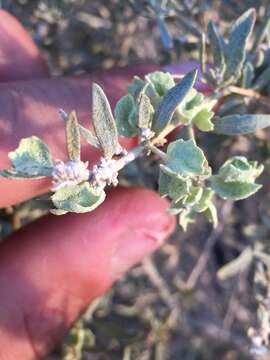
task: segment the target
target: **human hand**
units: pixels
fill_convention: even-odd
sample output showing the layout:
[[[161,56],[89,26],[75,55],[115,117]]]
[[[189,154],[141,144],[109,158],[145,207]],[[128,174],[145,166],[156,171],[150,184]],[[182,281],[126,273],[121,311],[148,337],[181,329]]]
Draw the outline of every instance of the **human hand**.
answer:
[[[110,192],[105,203],[91,214],[69,214],[61,217],[46,216],[14,233],[0,244],[0,359],[25,360],[43,358],[56,344],[93,299],[102,294],[126,271],[143,257],[155,250],[174,229],[174,218],[165,213],[167,202],[154,193],[145,189],[135,188],[131,189],[118,189]],[[48,79],[48,70],[31,39],[18,22],[4,11],[0,11],[0,89],[0,169],[9,165],[7,153],[15,148],[21,138],[33,135],[41,137],[50,147],[55,158],[65,159],[64,127],[57,115],[58,109],[62,108],[68,111],[75,109],[81,122],[87,127],[91,84],[93,79],[104,87],[112,104],[122,95],[129,80],[135,73],[139,75],[154,70],[155,66],[142,66],[96,74],[90,77],[78,79]],[[12,205],[48,191],[50,183],[46,180],[12,181],[0,178],[0,207]],[[83,158],[94,162],[98,155],[94,150],[90,155],[87,148],[83,150]],[[129,148],[133,144],[128,141],[123,145]],[[16,80],[28,80],[30,81],[13,82]]]

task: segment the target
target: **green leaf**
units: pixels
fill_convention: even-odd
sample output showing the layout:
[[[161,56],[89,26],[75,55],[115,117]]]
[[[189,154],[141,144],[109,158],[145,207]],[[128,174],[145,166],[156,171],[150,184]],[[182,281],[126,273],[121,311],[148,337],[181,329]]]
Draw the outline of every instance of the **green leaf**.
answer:
[[[257,184],[253,183],[233,182],[225,182],[223,178],[217,175],[211,178],[211,186],[214,191],[221,197],[224,199],[239,200],[245,199],[246,198],[257,192],[262,186],[262,185]]]
[[[157,111],[155,114],[154,119],[153,130],[158,133],[170,123],[172,119],[174,113],[179,104],[184,100],[186,96],[193,86],[197,75],[197,69],[185,75],[181,81],[167,92],[159,106]]]
[[[214,127],[214,125],[211,120],[213,118],[214,114],[215,113],[206,109],[202,109],[193,119],[193,123],[199,128],[199,130],[207,132],[209,131],[213,131]]]
[[[193,108],[198,106],[201,105],[204,99],[204,95],[203,94],[198,92],[194,89],[191,90],[195,90],[195,94],[192,98],[191,100],[186,103],[185,110],[192,110]],[[189,92],[192,93],[192,91]]]
[[[225,280],[231,277],[233,277],[242,272],[246,270],[250,265],[252,261],[253,257],[253,252],[251,248],[252,247],[247,247],[237,258],[231,261],[218,270],[218,271],[217,275],[220,280]]]
[[[256,15],[255,9],[249,9],[237,19],[232,28],[229,35],[228,43],[226,49],[226,71],[224,77],[226,79],[233,77],[239,78],[244,62],[246,58],[246,51],[249,38],[254,26]]]
[[[270,115],[266,114],[247,114],[245,115],[236,115],[226,116],[222,118],[216,118],[214,122],[214,132],[218,134],[231,135],[236,135],[252,133],[258,129],[262,129],[268,127],[270,124]]]
[[[207,217],[209,222],[212,223],[214,228],[216,228],[218,224],[218,218],[216,206],[211,202],[208,204],[208,208],[204,212]]]
[[[117,128],[120,135],[126,137],[130,137],[136,135],[138,130],[136,122],[133,121],[136,120],[136,106],[133,97],[130,95],[126,95],[121,98],[117,103],[115,109],[115,113]]]
[[[195,216],[195,214],[187,209],[185,209],[180,213],[179,218],[179,224],[182,228],[184,232],[185,231],[187,230],[187,226],[191,223],[194,223],[195,221],[194,214]]]
[[[138,114],[138,124],[139,128],[150,128],[154,111],[149,98],[148,97],[148,96],[143,93],[142,93],[140,97],[139,103]]]
[[[200,200],[202,196],[203,192],[203,188],[201,187],[197,187],[193,186],[190,190],[190,194],[187,196],[183,202],[184,206],[188,208],[192,208],[193,211],[193,206],[195,206]]]
[[[15,151],[9,153],[8,155],[12,162],[13,171],[19,174],[24,174],[28,176],[39,177],[47,176],[51,175],[53,164],[51,156],[48,148],[46,144],[41,140],[37,137],[33,136],[29,138],[25,138],[20,141],[19,146]]]
[[[250,182],[254,182],[255,179],[260,176],[264,168],[263,164],[259,165],[256,161],[248,161],[245,157],[241,156],[236,156],[226,161],[219,171],[219,175],[224,179],[224,182],[246,182],[244,183]]]
[[[87,142],[89,144],[97,148],[100,148],[100,145],[98,139],[93,135],[91,131],[82,126],[83,125],[78,124],[79,128],[80,134]],[[61,109],[59,112],[60,116],[64,121],[66,123],[68,120],[68,115],[65,111]]]
[[[160,96],[164,96],[171,89],[175,86],[175,82],[171,74],[167,72],[163,72],[157,71],[149,74],[145,77],[147,81],[151,83],[158,94]]]
[[[261,185],[254,183],[257,177],[262,173],[263,169],[263,165],[258,165],[257,161],[249,161],[244,157],[240,156],[236,156],[226,161],[220,169],[218,175],[211,177],[211,185],[212,189],[218,193],[221,197],[225,199],[229,199],[238,200],[246,198],[254,193],[260,189]]]
[[[135,76],[132,81],[128,86],[128,94],[135,98],[137,98],[145,85],[145,81],[136,76]]]
[[[71,160],[80,160],[80,133],[79,126],[77,118],[75,111],[73,111],[68,114],[68,118],[66,122],[66,135],[67,149],[70,161]]]
[[[193,139],[186,141],[180,139],[169,144],[167,151],[168,159],[167,163],[165,165],[173,172],[185,177],[190,176],[204,175],[205,171],[206,159],[202,150],[198,147]]]
[[[203,188],[203,191],[200,197],[197,202],[193,207],[193,211],[195,211],[199,213],[206,211],[211,203],[214,193],[211,188],[205,187],[207,188]]]
[[[81,213],[90,212],[96,208],[104,201],[105,197],[105,192],[101,189],[96,189],[91,186],[87,181],[79,185],[68,186],[57,191],[51,198],[56,208],[65,211],[70,212]]]
[[[169,172],[166,173],[166,167],[162,166],[161,167],[159,177],[159,190],[161,197],[165,197],[168,196],[176,202],[177,202],[185,196],[189,194],[191,183],[190,179],[183,179],[173,173]]]
[[[225,53],[224,42],[222,38],[220,36],[218,32],[216,27],[212,21],[210,21],[208,25],[208,32],[207,30],[208,37],[210,41],[210,44],[212,52],[214,64],[215,67],[221,69],[219,70],[223,70],[225,65]]]
[[[102,89],[98,84],[94,83],[93,85],[92,104],[92,119],[95,131],[97,137],[106,159],[110,159],[118,152],[119,146],[118,141],[118,137],[116,125],[111,110],[110,105],[105,94]]]

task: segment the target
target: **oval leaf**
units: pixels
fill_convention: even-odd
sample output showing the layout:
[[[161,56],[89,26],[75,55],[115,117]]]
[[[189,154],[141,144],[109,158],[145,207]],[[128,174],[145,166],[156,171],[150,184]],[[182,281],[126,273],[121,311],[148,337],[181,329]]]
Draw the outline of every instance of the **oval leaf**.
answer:
[[[66,133],[67,149],[70,161],[71,160],[80,160],[80,133],[79,126],[77,118],[75,111],[73,111],[68,114],[68,118],[66,122]]]
[[[226,116],[222,118],[217,118],[214,122],[214,132],[218,134],[231,135],[236,135],[252,133],[258,129],[262,129],[270,126],[270,115],[264,114],[248,114],[244,115],[234,115]]]
[[[139,128],[150,128],[151,126],[152,114],[153,116],[154,111],[149,98],[143,92],[140,97],[139,103],[138,116],[138,124]]]
[[[153,129],[155,132],[159,132],[169,124],[177,107],[184,99],[190,90],[193,86],[197,75],[197,69],[185,75],[181,81],[167,92],[162,101],[155,115],[154,120],[154,124]]]
[[[117,130],[116,126],[109,103],[105,94],[102,89],[99,85],[94,83],[93,86],[93,99],[92,119],[97,138],[103,151],[105,159],[111,159],[117,152],[119,148]]]
[[[51,198],[56,208],[62,212],[66,211],[68,212],[83,213],[92,211],[96,208],[104,201],[105,197],[105,192],[101,189],[96,189],[91,186],[87,181],[79,185],[69,186],[63,188],[55,193]],[[59,211],[56,212],[60,213]]]
[[[50,176],[53,166],[52,159],[48,148],[46,144],[36,136],[33,136],[29,138],[25,138],[20,141],[19,146],[15,151],[9,153],[9,158],[11,159],[13,168],[17,173],[21,173],[30,176]]]

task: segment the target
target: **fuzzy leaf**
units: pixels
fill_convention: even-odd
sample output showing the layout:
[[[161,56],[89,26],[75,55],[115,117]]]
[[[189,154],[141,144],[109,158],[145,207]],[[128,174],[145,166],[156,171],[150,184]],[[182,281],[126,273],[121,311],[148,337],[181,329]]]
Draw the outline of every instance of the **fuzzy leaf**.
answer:
[[[110,159],[117,153],[119,146],[118,141],[118,137],[116,125],[111,110],[109,103],[105,94],[100,86],[94,83],[93,86],[93,98],[92,102],[93,106],[92,113],[92,119],[97,138],[103,151],[105,159]]]
[[[51,198],[56,208],[62,211],[81,213],[89,212],[93,210],[97,207],[104,201],[105,197],[105,192],[101,189],[94,189],[87,181],[79,185],[68,186],[57,191]]]
[[[196,144],[194,140],[190,140],[186,141],[180,139],[169,144],[167,151],[168,159],[167,163],[165,165],[172,171],[184,177],[188,176],[201,175],[205,174],[205,169],[206,159],[203,152]]]
[[[138,113],[138,124],[139,128],[150,128],[151,126],[152,118],[154,111],[153,107],[151,104],[150,100],[147,95],[146,96],[143,92],[140,97]]]
[[[219,172],[219,174],[224,180],[224,182],[254,182],[255,179],[260,176],[265,166],[259,164],[255,161],[248,161],[245,157],[241,156],[235,156],[224,163]]]
[[[251,248],[247,247],[237,258],[231,261],[218,270],[218,271],[217,275],[220,280],[225,280],[238,274],[244,271],[248,268],[252,261],[253,257],[253,252]]]
[[[214,193],[211,188],[204,188],[202,194],[200,198],[193,208],[193,210],[199,213],[206,211],[208,209],[213,197]]]
[[[219,194],[222,198],[227,199],[238,200],[246,198],[254,193],[260,189],[261,185],[254,183],[257,177],[262,173],[263,169],[263,165],[258,165],[257,161],[249,161],[244,157],[240,156],[236,156],[226,161],[219,171],[218,175],[211,177],[211,186],[213,190]]]
[[[222,118],[216,118],[214,122],[214,132],[219,134],[230,135],[236,135],[252,133],[258,129],[262,129],[268,127],[270,124],[270,115],[266,114],[247,114],[245,115],[232,115],[226,116]]]
[[[194,216],[195,214],[187,209],[185,209],[180,213],[179,218],[179,224],[182,228],[184,232],[188,229],[187,228],[188,224],[196,222]]]
[[[190,193],[185,199],[183,202],[184,205],[188,208],[192,208],[193,211],[193,206],[195,206],[200,200],[202,196],[203,192],[203,188],[201,187],[197,187],[193,186],[190,191]]]
[[[73,111],[68,114],[68,118],[66,122],[66,133],[67,149],[70,161],[71,160],[80,160],[80,133],[79,126],[77,118],[75,111]]]
[[[128,86],[128,94],[135,98],[137,98],[145,85],[145,81],[140,78],[136,76],[135,76],[132,81]]]
[[[156,132],[159,132],[169,124],[177,107],[184,100],[186,96],[193,86],[197,75],[197,69],[185,75],[181,81],[167,92],[159,106],[154,118],[153,130]]]
[[[80,135],[87,141],[87,143],[97,148],[100,148],[100,145],[96,136],[93,135],[92,132],[81,125],[79,123],[78,127],[79,126]],[[59,112],[59,113],[61,117],[64,121],[66,123],[68,119],[68,114],[64,111],[61,109]]]
[[[237,19],[232,28],[229,35],[228,43],[226,49],[226,71],[224,77],[226,79],[233,77],[239,78],[246,56],[246,50],[249,38],[254,26],[256,15],[255,9],[249,9]]]
[[[222,70],[225,64],[225,52],[223,39],[220,36],[218,32],[216,27],[212,21],[210,21],[208,25],[208,32],[207,30],[208,37],[210,41],[210,44],[212,52],[214,64],[215,67],[220,69],[221,70]]]
[[[120,135],[125,137],[129,137],[133,136],[137,134],[137,126],[136,122],[134,122],[136,119],[136,106],[133,97],[130,95],[126,95],[121,98],[117,103],[115,109],[115,113],[117,128]]]
[[[175,82],[171,74],[167,72],[163,72],[157,71],[149,74],[145,77],[148,82],[151,83],[159,96],[163,96],[171,89],[175,86]]]
[[[245,199],[246,198],[257,192],[262,186],[263,185],[253,183],[233,182],[227,183],[229,182],[225,182],[223,178],[217,175],[211,178],[211,186],[214,191],[221,197],[224,199],[239,200]]]
[[[16,171],[15,172],[19,174],[24,174],[28,176],[38,177],[49,176],[51,173],[53,165],[52,159],[48,148],[46,144],[41,140],[37,137],[33,136],[31,137],[22,139],[19,144],[19,146],[16,150],[9,153],[8,155],[12,162],[12,172]]]
[[[199,128],[199,130],[207,132],[209,131],[213,131],[214,127],[214,125],[211,120],[213,118],[214,114],[215,113],[206,109],[202,109],[193,119],[193,123]]]

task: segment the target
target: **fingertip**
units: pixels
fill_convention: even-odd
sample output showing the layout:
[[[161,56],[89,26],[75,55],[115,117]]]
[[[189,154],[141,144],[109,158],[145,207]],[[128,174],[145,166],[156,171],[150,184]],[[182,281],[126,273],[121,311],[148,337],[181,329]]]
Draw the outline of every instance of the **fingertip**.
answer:
[[[1,297],[0,320],[2,335],[0,339],[1,356],[9,353],[11,347],[14,358],[30,359],[33,355],[44,357],[60,339],[93,298],[102,295],[114,281],[132,266],[160,246],[174,229],[175,219],[166,213],[168,203],[151,190],[136,188],[120,189],[110,192],[105,202],[94,212],[86,214],[70,214],[60,217],[48,216],[22,229],[0,244],[0,287],[5,289],[5,294]],[[14,313],[13,309],[15,305],[24,314]]]

